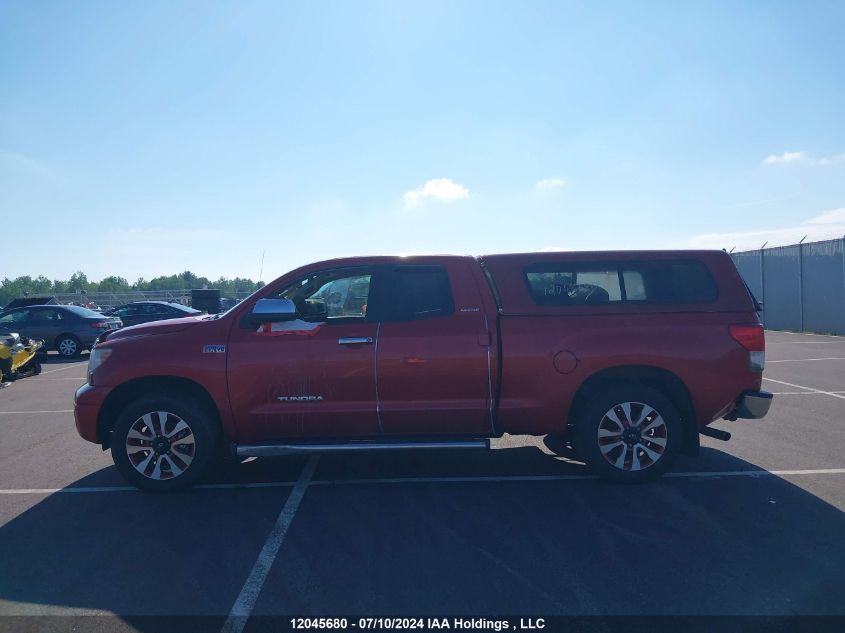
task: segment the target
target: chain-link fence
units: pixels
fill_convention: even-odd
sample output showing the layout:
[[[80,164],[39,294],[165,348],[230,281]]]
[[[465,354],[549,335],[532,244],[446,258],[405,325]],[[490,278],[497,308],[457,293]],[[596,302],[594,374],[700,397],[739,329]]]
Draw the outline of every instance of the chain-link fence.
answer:
[[[770,329],[836,334],[845,334],[845,238],[762,249],[732,254],[736,266],[753,293],[764,305],[761,317],[765,326]]]

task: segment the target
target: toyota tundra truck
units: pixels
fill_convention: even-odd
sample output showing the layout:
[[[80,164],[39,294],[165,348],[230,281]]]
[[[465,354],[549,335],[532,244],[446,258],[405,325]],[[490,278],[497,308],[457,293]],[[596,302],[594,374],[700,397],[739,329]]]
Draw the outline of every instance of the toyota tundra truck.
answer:
[[[102,334],[90,356],[87,381],[75,394],[75,421],[80,436],[111,451],[116,467],[130,483],[149,491],[168,491],[193,485],[220,456],[272,456],[331,451],[484,447],[503,434],[546,435],[576,453],[594,473],[616,482],[642,482],[662,475],[680,453],[697,454],[701,433],[725,439],[728,433],[707,427],[713,420],[765,417],[773,396],[760,389],[766,348],[756,303],[729,256],[721,251],[627,251],[510,254],[482,256],[373,257],[338,259],[308,265],[284,275],[224,313],[148,323]]]

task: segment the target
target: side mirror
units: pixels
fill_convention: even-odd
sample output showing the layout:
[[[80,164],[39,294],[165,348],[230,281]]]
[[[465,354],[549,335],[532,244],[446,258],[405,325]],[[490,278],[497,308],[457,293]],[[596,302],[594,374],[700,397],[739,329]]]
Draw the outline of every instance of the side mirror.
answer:
[[[278,322],[291,321],[297,319],[297,313],[295,305],[290,299],[273,299],[265,298],[257,301],[254,305],[249,315],[250,322],[256,325],[268,322]]]

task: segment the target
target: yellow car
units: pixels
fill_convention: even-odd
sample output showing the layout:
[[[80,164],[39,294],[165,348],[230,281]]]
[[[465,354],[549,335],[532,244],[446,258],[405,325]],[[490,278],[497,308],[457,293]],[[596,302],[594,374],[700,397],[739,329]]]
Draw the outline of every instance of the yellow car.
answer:
[[[36,357],[37,353],[45,343],[40,340],[25,339],[22,341],[20,335],[15,333],[0,333],[0,387],[8,386],[9,382],[18,378],[39,374],[41,370],[40,362]]]

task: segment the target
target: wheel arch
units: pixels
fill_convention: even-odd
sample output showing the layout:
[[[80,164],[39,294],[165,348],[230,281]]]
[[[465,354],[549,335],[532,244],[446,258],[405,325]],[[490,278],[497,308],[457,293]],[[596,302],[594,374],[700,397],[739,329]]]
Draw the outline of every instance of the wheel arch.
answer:
[[[599,390],[607,389],[610,384],[639,384],[648,386],[660,392],[670,400],[680,415],[684,430],[683,452],[690,455],[697,455],[700,447],[698,428],[695,411],[689,391],[683,380],[674,373],[663,368],[647,365],[624,365],[603,369],[591,375],[581,384],[572,401],[567,419],[570,426],[574,424],[580,410],[590,398],[591,394]]]
[[[200,384],[190,379],[176,376],[150,376],[130,380],[113,389],[108,395],[100,408],[97,420],[97,435],[104,450],[110,447],[111,433],[117,418],[122,410],[131,402],[142,395],[154,393],[164,393],[193,398],[207,411],[220,433],[222,433],[222,425],[219,411],[209,392]]]

